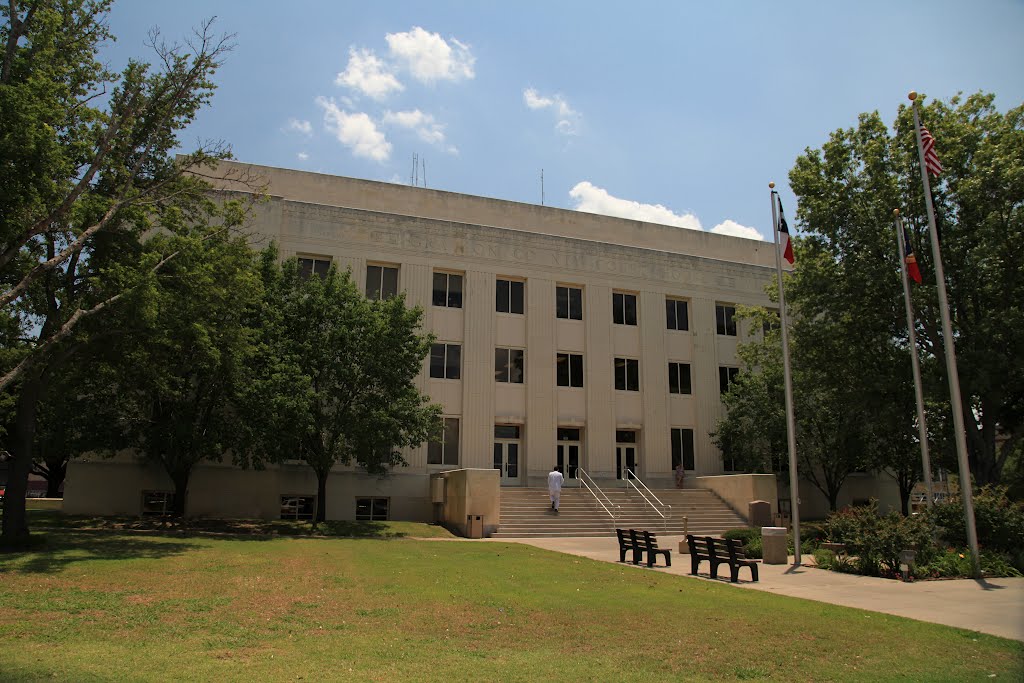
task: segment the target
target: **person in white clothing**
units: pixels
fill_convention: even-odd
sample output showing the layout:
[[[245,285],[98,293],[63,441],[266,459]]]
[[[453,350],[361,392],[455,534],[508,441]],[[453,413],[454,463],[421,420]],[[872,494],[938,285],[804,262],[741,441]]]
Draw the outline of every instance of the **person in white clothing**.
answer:
[[[563,476],[556,465],[548,476],[548,486],[552,509],[557,513],[559,508],[560,498],[560,493],[563,482]]]

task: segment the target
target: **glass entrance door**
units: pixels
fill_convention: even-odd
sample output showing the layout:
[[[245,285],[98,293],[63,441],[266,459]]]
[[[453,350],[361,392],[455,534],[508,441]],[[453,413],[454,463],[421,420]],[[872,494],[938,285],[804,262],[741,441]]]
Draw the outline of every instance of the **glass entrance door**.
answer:
[[[581,445],[577,442],[559,442],[557,446],[556,461],[559,471],[563,472],[565,479],[577,479],[580,460]]]
[[[616,471],[617,479],[624,480],[629,476],[636,477],[639,464],[638,453],[636,443],[637,439],[637,435],[636,431],[616,430]]]
[[[520,433],[520,427],[513,425],[495,425],[495,438],[493,446],[493,467],[500,471],[500,484],[504,486],[520,485],[520,452],[521,448]]]

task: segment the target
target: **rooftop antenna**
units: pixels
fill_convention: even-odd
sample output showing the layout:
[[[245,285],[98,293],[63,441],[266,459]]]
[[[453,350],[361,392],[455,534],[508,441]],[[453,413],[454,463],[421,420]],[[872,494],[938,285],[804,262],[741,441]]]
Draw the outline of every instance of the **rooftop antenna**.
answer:
[[[545,203],[544,184],[544,171],[542,167],[540,179],[541,181],[541,204],[543,207]]]
[[[425,158],[421,158],[421,162],[423,175],[423,187],[426,188],[427,186],[426,175],[426,171]]]
[[[412,171],[410,177],[410,184],[415,187],[418,183],[418,171],[419,167],[418,156],[415,152],[412,158],[413,163],[412,166]]]

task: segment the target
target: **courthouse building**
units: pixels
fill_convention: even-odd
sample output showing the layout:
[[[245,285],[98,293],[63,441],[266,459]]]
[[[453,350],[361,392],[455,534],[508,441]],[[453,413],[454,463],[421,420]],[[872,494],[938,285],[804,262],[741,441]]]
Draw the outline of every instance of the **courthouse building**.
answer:
[[[731,469],[709,437],[724,410],[719,397],[737,371],[737,343],[761,331],[748,329],[734,317],[738,305],[771,305],[763,289],[776,275],[772,243],[617,218],[416,187],[227,162],[223,169],[255,173],[266,181],[270,200],[257,205],[250,229],[257,247],[276,241],[284,258],[295,256],[306,273],[324,272],[331,264],[348,271],[370,298],[405,292],[407,303],[423,307],[425,328],[438,338],[416,382],[443,409],[443,439],[403,453],[408,464],[384,478],[369,476],[355,467],[338,467],[328,482],[328,518],[430,519],[430,475],[453,468],[498,469],[502,487],[540,486],[556,464],[570,480],[585,472],[602,484],[615,485],[628,469],[653,488],[671,486],[673,468],[682,461],[689,477],[727,473]],[[192,478],[187,506],[190,514],[269,517],[310,514],[317,485],[310,468],[297,462],[254,473],[216,462],[199,468]],[[158,469],[141,467],[124,458],[77,463],[69,474],[67,510],[136,514],[168,504],[169,479]],[[104,500],[83,502],[82,489],[102,485]],[[245,191],[244,186],[225,183],[227,191]]]

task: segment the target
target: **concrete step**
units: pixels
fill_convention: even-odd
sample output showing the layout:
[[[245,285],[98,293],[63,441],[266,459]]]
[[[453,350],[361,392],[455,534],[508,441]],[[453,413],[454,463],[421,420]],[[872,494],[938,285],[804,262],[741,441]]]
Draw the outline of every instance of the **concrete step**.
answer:
[[[716,535],[727,529],[746,525],[743,520],[712,492],[704,489],[658,490],[652,492],[662,503],[671,507],[666,520],[635,490],[608,489],[601,501],[612,504],[616,517],[614,521],[589,491],[573,488],[563,489],[560,500],[560,509],[557,515],[551,511],[547,490],[542,488],[504,488],[501,492],[501,526],[493,536],[497,538],[550,537],[596,537],[613,536],[615,527],[643,528],[670,535],[680,535],[687,532],[703,535]]]

